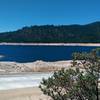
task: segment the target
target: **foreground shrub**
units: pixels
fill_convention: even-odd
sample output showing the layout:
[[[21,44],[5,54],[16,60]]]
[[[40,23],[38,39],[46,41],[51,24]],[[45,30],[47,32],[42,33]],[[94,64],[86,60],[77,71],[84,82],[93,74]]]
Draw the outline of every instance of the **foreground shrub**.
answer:
[[[99,95],[98,82],[100,70],[100,64],[99,49],[95,49],[97,50],[93,50],[89,53],[74,53],[73,56],[73,63],[72,67],[75,67],[75,69],[71,69],[67,70],[63,69],[59,71],[54,73],[53,76],[49,77],[46,81],[46,79],[43,79],[39,87],[40,87],[44,94],[48,95],[49,96],[54,100],[99,100]],[[85,71],[80,71],[80,66],[82,66],[83,67]]]

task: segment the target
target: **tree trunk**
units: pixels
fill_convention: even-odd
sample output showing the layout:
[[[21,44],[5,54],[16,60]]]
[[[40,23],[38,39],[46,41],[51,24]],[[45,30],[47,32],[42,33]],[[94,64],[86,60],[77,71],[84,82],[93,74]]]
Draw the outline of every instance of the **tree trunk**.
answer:
[[[97,79],[96,91],[97,100],[99,100],[99,92],[98,85],[98,81]]]

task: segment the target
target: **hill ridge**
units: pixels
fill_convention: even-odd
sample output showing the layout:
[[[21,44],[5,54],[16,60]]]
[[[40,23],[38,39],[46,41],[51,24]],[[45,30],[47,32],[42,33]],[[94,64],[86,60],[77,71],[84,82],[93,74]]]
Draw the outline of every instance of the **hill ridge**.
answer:
[[[28,27],[27,26],[22,28],[23,29],[16,30],[18,31],[6,32],[0,33],[0,42],[7,42],[14,43],[12,42],[21,43],[100,43],[100,21],[98,21],[96,22],[84,25],[73,24],[71,25],[42,25],[38,26],[36,25]]]

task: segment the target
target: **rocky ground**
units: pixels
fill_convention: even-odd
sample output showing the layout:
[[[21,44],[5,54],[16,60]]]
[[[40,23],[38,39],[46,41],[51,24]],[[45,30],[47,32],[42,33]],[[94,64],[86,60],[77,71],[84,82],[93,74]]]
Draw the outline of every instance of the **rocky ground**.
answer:
[[[22,73],[27,72],[47,72],[60,70],[62,68],[66,68],[66,69],[70,67],[71,67],[71,61],[70,60],[68,61],[63,61],[49,62],[45,62],[40,60],[38,61],[28,63],[24,63],[10,62],[0,62],[0,74],[4,74],[15,73],[20,73],[24,72]]]

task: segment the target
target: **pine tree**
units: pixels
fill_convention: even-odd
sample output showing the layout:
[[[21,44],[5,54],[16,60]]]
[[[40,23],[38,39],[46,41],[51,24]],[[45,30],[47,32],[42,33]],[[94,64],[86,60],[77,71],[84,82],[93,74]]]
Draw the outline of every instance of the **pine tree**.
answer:
[[[94,50],[93,50],[89,53],[83,52],[85,53],[74,53],[73,55],[72,68],[70,69],[66,70],[66,69],[59,70],[61,71],[54,72],[53,76],[52,76],[47,79],[43,79],[39,87],[40,87],[44,94],[48,95],[49,96],[54,100],[99,100],[99,95],[98,82],[100,70],[100,57],[99,55],[100,49],[96,49]],[[74,66],[76,68],[74,69],[73,69]]]

